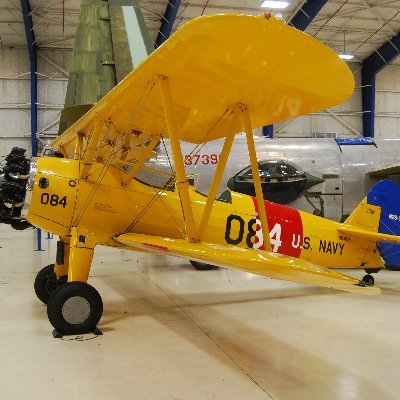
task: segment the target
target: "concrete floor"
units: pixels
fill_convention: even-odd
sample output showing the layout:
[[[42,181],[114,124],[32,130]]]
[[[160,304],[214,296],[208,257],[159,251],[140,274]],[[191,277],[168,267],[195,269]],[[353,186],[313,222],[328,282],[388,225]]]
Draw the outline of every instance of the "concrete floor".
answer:
[[[138,399],[142,400],[275,399],[316,399],[365,400],[398,399],[400,390],[400,272],[384,271],[376,275],[376,283],[383,288],[383,295],[369,297],[297,284],[270,280],[237,271],[219,270],[200,272],[193,270],[190,264],[178,259],[115,250],[102,247],[97,249],[89,281],[102,295],[105,310],[99,328],[104,332],[103,336],[86,335],[53,339],[45,307],[35,296],[32,282],[38,270],[54,260],[56,239],[44,241],[45,252],[35,252],[36,234],[31,229],[20,233],[0,225],[0,396],[1,400],[44,399]],[[348,271],[359,278],[364,274],[360,271]]]

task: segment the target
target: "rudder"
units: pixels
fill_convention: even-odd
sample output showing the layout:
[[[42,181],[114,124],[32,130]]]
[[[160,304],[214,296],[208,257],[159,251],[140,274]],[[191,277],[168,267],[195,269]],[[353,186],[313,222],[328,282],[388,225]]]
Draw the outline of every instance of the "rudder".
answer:
[[[368,204],[381,207],[380,219],[379,220],[378,232],[381,233],[400,236],[400,186],[393,181],[389,180],[382,180],[375,185],[370,191],[367,196],[367,200]],[[378,245],[383,259],[388,267],[400,266],[400,245],[388,243],[379,242]]]

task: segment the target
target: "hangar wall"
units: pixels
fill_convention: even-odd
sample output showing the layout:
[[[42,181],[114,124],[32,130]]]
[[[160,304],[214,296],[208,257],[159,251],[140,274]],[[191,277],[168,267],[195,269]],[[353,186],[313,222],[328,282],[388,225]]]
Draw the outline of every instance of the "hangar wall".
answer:
[[[28,52],[26,48],[8,48],[0,47],[0,91],[1,95],[0,106],[0,157],[6,155],[12,147],[17,146],[28,148],[27,154],[31,151],[30,134],[30,68]],[[58,130],[58,118],[64,104],[70,58],[73,51],[67,50],[40,49],[38,53],[37,75],[38,79],[38,129],[39,135],[44,142],[55,136]],[[45,60],[43,56],[50,61]]]
[[[39,104],[38,119],[38,129],[39,135],[43,142],[49,143],[51,139],[57,136],[58,132],[60,114],[64,107],[65,97],[68,82],[69,66],[72,54],[72,50],[64,50],[42,49],[38,51],[38,100]]]
[[[338,137],[358,137],[357,133],[362,134],[361,75],[360,64],[350,63],[349,65],[353,71],[356,83],[356,89],[353,96],[346,102],[330,110],[336,115],[334,116],[328,111],[324,111],[274,125],[274,133],[275,137],[310,137],[327,135],[334,134]],[[377,75],[376,92],[375,138],[400,138],[400,62],[395,62],[386,67]]]
[[[29,58],[27,49],[18,49],[0,48],[0,81],[0,91],[1,95],[0,106],[0,157],[6,155],[12,146],[30,146],[30,89],[29,66]]]
[[[361,90],[359,88],[361,84],[361,72],[359,64],[352,63],[348,64],[354,73],[356,89],[352,97],[344,103],[328,111],[324,110],[314,114],[301,117],[278,124],[274,128],[274,137],[336,137],[358,137],[357,132],[362,134],[362,113]]]
[[[22,48],[0,48],[0,80],[0,92],[2,98],[0,102],[0,156],[6,155],[13,146],[20,146],[30,149],[30,96],[29,59],[27,50]],[[42,140],[48,142],[57,132],[59,115],[63,107],[67,84],[67,75],[72,52],[71,49],[39,49],[38,57],[38,131]],[[352,63],[351,67],[355,73],[357,89],[350,100],[332,110],[335,116],[326,111],[284,122],[274,126],[274,133],[276,137],[312,137],[316,134],[323,135],[335,134],[341,137],[353,137],[357,136],[356,132],[362,132],[362,115],[360,81],[360,64]],[[380,72],[377,77],[376,110],[376,119],[375,138],[400,138],[400,63],[393,63]],[[257,130],[256,134],[261,134],[261,130]]]
[[[398,62],[387,66],[377,76],[376,108],[375,131],[375,138],[400,138],[400,63]]]

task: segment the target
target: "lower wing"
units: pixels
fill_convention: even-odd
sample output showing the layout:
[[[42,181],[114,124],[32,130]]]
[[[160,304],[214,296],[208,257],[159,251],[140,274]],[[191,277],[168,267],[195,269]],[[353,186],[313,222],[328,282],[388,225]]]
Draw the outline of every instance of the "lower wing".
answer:
[[[368,285],[357,279],[337,272],[333,270],[318,266],[303,260],[261,250],[246,249],[227,245],[219,245],[201,242],[197,243],[190,243],[185,240],[138,234],[122,234],[114,237],[115,241],[136,250],[170,255],[223,267],[233,268],[272,278],[316,285],[346,291],[371,295],[379,294],[381,289]]]

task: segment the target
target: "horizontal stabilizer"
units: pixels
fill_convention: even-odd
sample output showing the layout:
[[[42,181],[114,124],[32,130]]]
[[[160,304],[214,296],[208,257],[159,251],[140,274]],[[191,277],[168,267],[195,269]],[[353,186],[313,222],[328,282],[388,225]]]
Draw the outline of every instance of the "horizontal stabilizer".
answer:
[[[393,235],[380,233],[371,231],[357,227],[346,225],[342,225],[338,228],[338,232],[357,237],[363,239],[370,240],[376,242],[385,242],[399,244],[400,242],[400,236]]]
[[[115,241],[139,251],[151,252],[174,256],[223,267],[233,268],[272,278],[311,284],[352,292],[370,295],[378,294],[382,291],[376,287],[368,286],[362,281],[326,268],[318,266],[303,260],[261,250],[252,250],[226,245],[219,245],[201,242],[197,243],[190,243],[185,240],[138,234],[123,234],[113,237]]]

